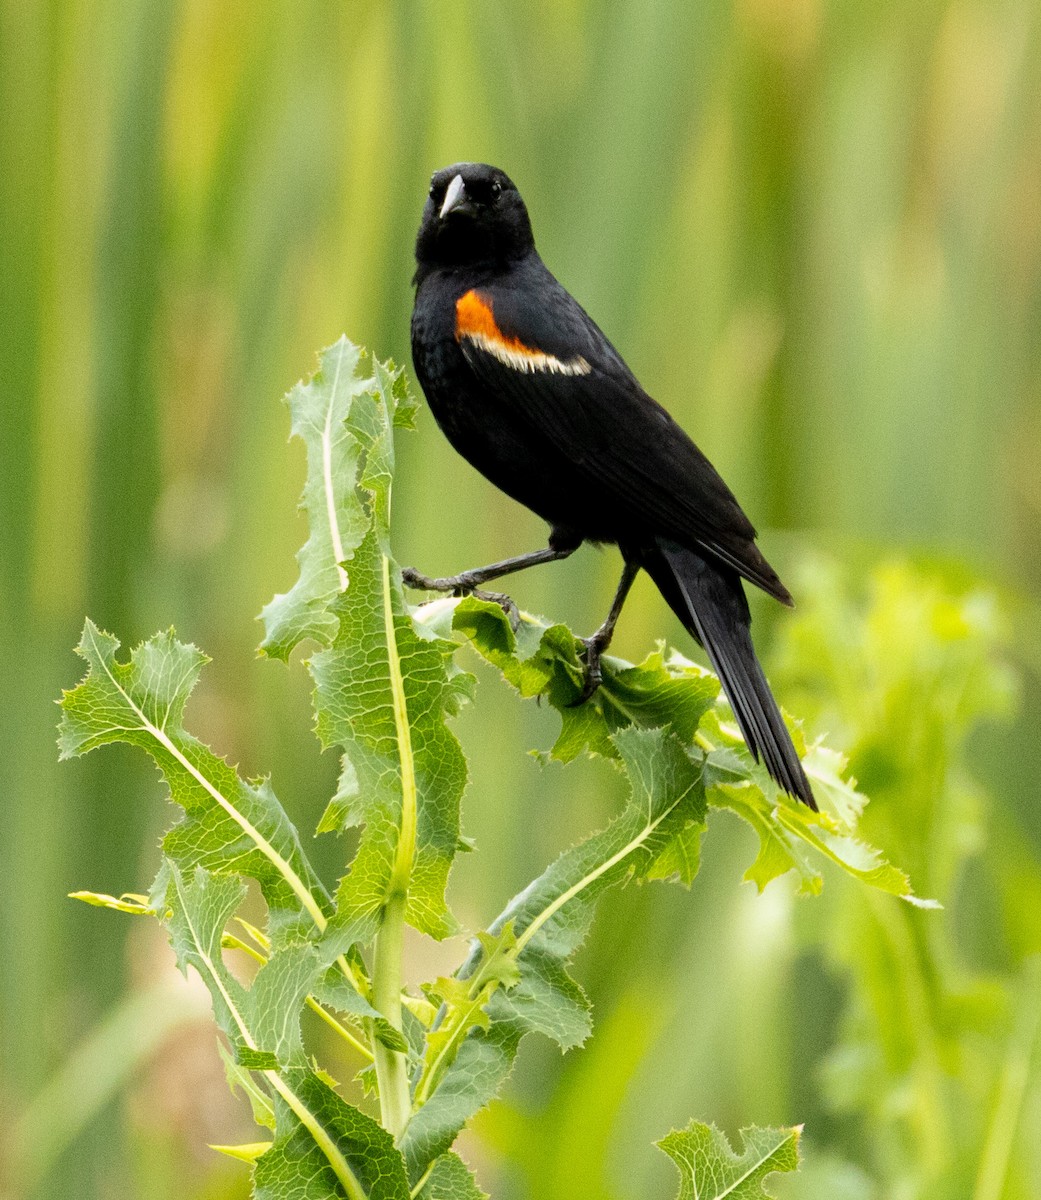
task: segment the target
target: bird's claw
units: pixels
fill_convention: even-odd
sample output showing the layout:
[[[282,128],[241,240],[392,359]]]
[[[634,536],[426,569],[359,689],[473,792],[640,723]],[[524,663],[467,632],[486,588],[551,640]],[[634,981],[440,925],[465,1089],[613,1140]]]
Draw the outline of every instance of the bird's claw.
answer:
[[[479,599],[497,604],[502,608],[508,619],[512,630],[515,634],[519,628],[521,621],[519,608],[509,594],[487,591],[474,587],[466,593]]]
[[[568,707],[579,707],[591,698],[600,687],[603,680],[601,662],[604,646],[599,638],[595,634],[589,637],[578,639],[584,649],[585,663],[585,671],[582,689],[577,698],[569,703]]]

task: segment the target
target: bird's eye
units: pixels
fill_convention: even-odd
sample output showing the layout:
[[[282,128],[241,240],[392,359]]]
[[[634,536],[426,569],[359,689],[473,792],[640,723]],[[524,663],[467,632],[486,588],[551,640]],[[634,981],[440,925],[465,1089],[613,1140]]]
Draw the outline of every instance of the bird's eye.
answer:
[[[491,184],[490,193],[492,201],[498,200],[502,191],[501,183],[495,181]]]
[[[431,199],[433,199],[435,195],[436,189],[436,184],[431,183],[428,194]]]

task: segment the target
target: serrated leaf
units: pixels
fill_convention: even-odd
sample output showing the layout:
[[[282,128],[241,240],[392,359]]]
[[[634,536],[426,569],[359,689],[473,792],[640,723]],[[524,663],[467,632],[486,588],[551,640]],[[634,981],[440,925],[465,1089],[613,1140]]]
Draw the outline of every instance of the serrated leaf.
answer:
[[[351,1200],[408,1200],[408,1188],[403,1161],[388,1134],[370,1118],[350,1107],[306,1066],[276,1068],[277,1056],[262,1043],[264,1039],[279,1047],[290,1062],[299,1060],[299,1015],[310,981],[306,970],[320,970],[314,947],[305,944],[276,952],[256,976],[252,988],[247,990],[226,970],[221,957],[221,938],[246,890],[237,878],[212,875],[199,867],[188,881],[174,864],[170,869],[167,896],[171,942],[181,968],[194,967],[210,992],[217,1021],[237,1050],[240,1072],[254,1064],[275,1102],[275,1142],[256,1164],[256,1194],[272,1200],[346,1196]]]
[[[493,1023],[490,1029],[475,1029],[464,1039],[456,1057],[430,1101],[418,1109],[410,1120],[400,1144],[407,1164],[410,1179],[418,1182],[433,1160],[449,1150],[466,1121],[495,1098],[511,1070],[523,1030],[518,1024],[502,1021]]]
[[[584,938],[592,919],[596,903],[606,889],[631,878],[646,878],[674,838],[692,823],[703,827],[706,809],[700,766],[692,761],[673,732],[630,727],[613,734],[612,747],[629,779],[632,793],[624,811],[604,830],[569,850],[508,905],[490,928],[493,936],[510,931],[510,943],[481,942],[458,974],[463,982],[479,976],[488,946],[509,957],[520,968],[520,978],[511,988],[495,988],[487,1002],[487,1028],[457,998],[442,1027],[428,1039],[428,1054],[417,1100],[425,1100],[407,1127],[402,1144],[411,1174],[426,1167],[434,1155],[448,1148],[463,1123],[494,1095],[511,1066],[520,1035],[537,1030],[557,1039],[564,1048],[583,1042],[590,1029],[588,1000],[567,971],[567,963]],[[472,1072],[481,1072],[481,1090],[473,1089]]]
[[[658,651],[636,667],[609,658],[604,684],[589,703],[572,708],[583,678],[574,637],[562,626],[550,626],[526,614],[515,633],[500,606],[471,597],[457,602],[434,601],[428,624],[442,630],[450,612],[452,624],[524,696],[542,696],[561,713],[561,731],[548,756],[568,762],[582,752],[614,757],[611,733],[630,724],[642,727],[668,726],[694,755],[702,753],[690,743],[711,747],[704,771],[711,805],[730,808],[757,831],[761,851],[745,876],[761,889],[772,879],[794,869],[800,874],[800,892],[816,894],[824,884],[818,863],[823,857],[863,882],[925,908],[935,903],[915,897],[906,874],[885,861],[881,854],[853,835],[866,800],[844,776],[846,759],[819,743],[807,750],[797,725],[792,734],[823,810],[819,815],[786,796],[748,752],[714,676],[675,652]],[[675,877],[689,885],[699,869],[701,830],[693,825],[672,839],[648,878]]]
[[[338,969],[330,969],[316,984],[312,993],[319,1002],[329,1007],[372,1022],[373,1031],[382,1044],[395,1051],[406,1052],[408,1046],[404,1036],[389,1023],[349,982]]]
[[[272,1071],[285,1066],[301,1065],[304,1060],[299,1024],[305,998],[322,970],[315,947],[304,943],[275,952],[257,973],[248,989],[238,982],[225,967],[221,952],[224,931],[246,893],[239,879],[209,874],[199,867],[189,883],[175,866],[171,872],[167,900],[170,915],[166,924],[181,971],[192,965],[210,990],[218,1023],[236,1049],[236,1062],[246,1070]]]
[[[178,642],[171,632],[158,634],[132,651],[127,662],[117,661],[118,640],[87,621],[77,651],[88,663],[88,673],[77,687],[64,693],[59,738],[62,758],[86,753],[102,745],[120,741],[143,748],[152,756],[169,786],[171,799],[185,810],[184,819],[165,836],[164,851],[188,875],[197,867],[249,876],[259,881],[270,911],[274,930],[288,936],[292,929],[304,931],[325,927],[329,902],[322,885],[302,852],[297,834],[266,780],[255,784],[244,782],[232,767],[183,729],[184,708],[207,658],[194,646]]]
[[[306,998],[315,988],[317,979],[325,972],[313,945],[299,944],[275,951],[254,978],[246,996],[245,1016],[255,1042],[265,1052],[272,1054],[280,1067],[304,1065],[305,1057],[300,1032],[300,1017]]]
[[[517,952],[522,957],[529,944],[566,961],[585,936],[595,902],[606,889],[630,877],[645,878],[678,831],[685,830],[689,823],[703,824],[706,810],[700,767],[688,756],[676,735],[665,730],[629,728],[614,733],[612,742],[630,783],[630,797],[624,811],[601,833],[595,834],[564,854],[508,906],[492,926],[493,932],[512,921],[517,935]]]
[[[393,428],[406,393],[400,375],[375,362],[372,390],[352,404],[344,429],[359,446],[357,500],[369,526],[349,557],[347,588],[328,607],[338,624],[330,645],[311,659],[317,729],[324,746],[343,750],[343,768],[337,791],[319,827],[324,831],[363,826],[359,848],[337,894],[337,929],[368,921],[383,908],[395,876],[407,877],[406,919],[422,931],[440,939],[456,929],[445,903],[444,892],[450,866],[460,844],[459,803],[466,780],[466,764],[457,740],[445,725],[469,693],[469,681],[453,665],[455,645],[416,626],[403,599],[399,573],[389,551],[390,486],[393,472]]]
[[[260,613],[266,631],[260,652],[285,661],[298,643],[308,637],[327,646],[335,635],[338,620],[329,610],[330,603],[347,585],[347,573],[343,565],[369,528],[369,520],[357,492],[356,485],[363,448],[345,425],[355,402],[370,395],[375,382],[362,350],[343,336],[339,341],[319,354],[319,369],[309,381],[298,383],[285,398],[291,413],[291,436],[303,440],[307,454],[307,476],[299,507],[306,513],[310,536],[297,555],[300,576],[288,593],[276,595]]]
[[[455,1153],[447,1153],[438,1158],[433,1164],[421,1188],[416,1194],[416,1200],[489,1200],[488,1195],[479,1188],[470,1170]]]
[[[226,1079],[230,1090],[234,1093],[238,1090],[243,1091],[249,1101],[254,1121],[259,1125],[273,1130],[275,1123],[274,1111],[270,1096],[257,1084],[248,1070],[241,1066],[218,1040],[218,1052],[224,1066]]]
[[[800,877],[799,892],[818,895],[824,885],[819,863],[828,859],[854,878],[881,891],[896,895],[919,907],[936,907],[936,902],[916,897],[907,874],[885,860],[879,851],[852,835],[867,798],[855,790],[855,782],[844,778],[847,762],[842,755],[818,744],[808,749],[803,762],[822,808],[819,814],[786,798],[761,765],[753,763],[736,729],[727,723],[718,710],[705,716],[700,733],[714,747],[707,757],[705,775],[710,805],[731,809],[755,829],[760,841],[758,856],[743,876],[762,891],[770,881],[794,869]]]
[[[523,697],[543,695],[561,716],[561,729],[549,755],[567,763],[583,752],[618,757],[610,735],[633,724],[648,728],[668,727],[685,743],[691,740],[702,716],[712,705],[720,687],[714,675],[673,653],[667,663],[661,646],[636,667],[608,656],[604,661],[604,682],[589,702],[575,706],[585,677],[575,637],[564,625],[547,625],[525,614],[516,632],[500,605],[470,597],[455,603],[452,627],[464,634],[482,657],[494,664]]]
[[[344,767],[337,791],[320,828],[364,827],[358,850],[336,896],[340,922],[354,922],[382,909],[400,852],[408,853],[399,836],[403,826],[412,851],[406,918],[418,929],[440,939],[456,929],[444,902],[444,888],[459,841],[459,806],[466,779],[466,765],[459,744],[444,722],[458,710],[462,692],[452,671],[453,643],[420,636],[404,608],[398,576],[374,531],[367,535],[351,561],[351,587],[334,607],[341,624],[332,647],[312,658],[318,733],[324,745],[344,749]]]
[[[512,923],[508,921],[500,932],[493,934],[483,932],[478,934],[476,952],[479,956],[477,969],[464,977],[440,978],[425,987],[426,994],[442,1009],[442,1019],[432,1025],[425,1036],[423,1068],[415,1087],[415,1105],[423,1105],[454,1060],[464,1040],[473,1029],[489,1029],[491,1018],[484,1008],[497,988],[511,989],[520,981],[521,973],[516,961],[517,942]]]
[[[257,1161],[254,1178],[256,1200],[332,1200],[342,1196],[352,1200],[410,1200],[410,1191],[401,1154],[397,1151],[390,1135],[369,1117],[348,1104],[312,1072],[294,1071],[286,1073],[285,1084],[290,1100],[281,1094],[276,1101],[276,1139],[269,1152]]]
[[[685,1130],[672,1132],[656,1144],[677,1164],[682,1180],[678,1200],[760,1200],[771,1195],[764,1189],[764,1180],[773,1172],[790,1172],[798,1169],[801,1126],[781,1129],[750,1127],[741,1131],[744,1152],[736,1154],[724,1134],[713,1124],[692,1122]]]

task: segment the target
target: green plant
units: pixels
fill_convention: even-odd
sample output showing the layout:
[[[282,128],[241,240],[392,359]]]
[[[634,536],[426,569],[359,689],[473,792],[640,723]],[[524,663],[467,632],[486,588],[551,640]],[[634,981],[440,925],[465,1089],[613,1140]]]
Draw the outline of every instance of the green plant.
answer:
[[[477,1184],[451,1148],[467,1119],[494,1098],[527,1032],[541,1032],[569,1050],[590,1035],[590,1003],[568,970],[605,889],[628,882],[675,879],[689,886],[697,874],[708,806],[730,809],[753,826],[760,851],[745,875],[760,887],[794,869],[802,892],[819,892],[825,860],[876,889],[916,903],[907,877],[854,835],[865,800],[844,775],[842,756],[818,743],[806,748],[794,730],[823,812],[817,814],[787,799],[749,756],[730,721],[713,675],[661,646],[637,666],[608,658],[603,686],[591,702],[571,708],[581,686],[582,664],[570,630],[523,615],[517,628],[498,605],[474,598],[408,605],[390,547],[394,429],[410,427],[414,408],[403,376],[343,339],[322,355],[319,374],[289,394],[293,432],[307,447],[308,473],[303,499],[310,525],[296,585],[265,607],[263,654],[285,661],[304,640],[319,645],[310,660],[318,738],[343,754],[338,787],[318,825],[318,832],[356,831],[353,854],[334,892],[319,878],[268,779],[248,780],[183,728],[184,711],[206,657],[168,632],[157,635],[119,661],[117,640],[87,621],[78,650],[89,666],[83,682],[64,695],[60,742],[63,758],[117,741],[137,745],[153,757],[184,817],[164,836],[160,872],[146,897],[75,893],[91,903],[160,918],[183,970],[192,965],[206,984],[225,1038],[228,1081],[248,1095],[256,1122],[273,1134],[259,1143],[222,1149],[253,1164],[256,1194],[261,1197],[458,1198],[478,1196]],[[459,930],[444,891],[454,856],[470,846],[459,830],[467,762],[448,722],[474,694],[474,679],[456,663],[463,643],[496,666],[522,699],[541,698],[560,714],[561,732],[547,755],[564,762],[589,754],[625,774],[628,804],[608,825],[565,852],[473,937],[471,952],[453,974],[430,981],[417,996],[403,990],[404,926],[439,940]],[[716,1130],[696,1123],[660,1143],[683,1173],[683,1196],[729,1195],[758,1196],[766,1173],[796,1167],[798,1130],[747,1130],[739,1157]],[[319,1065],[305,1042],[300,1019],[308,1008],[338,1034],[345,1057]],[[379,1120],[345,1099],[331,1072],[354,1062],[363,1088],[378,1097]],[[241,915],[249,881],[256,882],[266,907],[265,928]]]

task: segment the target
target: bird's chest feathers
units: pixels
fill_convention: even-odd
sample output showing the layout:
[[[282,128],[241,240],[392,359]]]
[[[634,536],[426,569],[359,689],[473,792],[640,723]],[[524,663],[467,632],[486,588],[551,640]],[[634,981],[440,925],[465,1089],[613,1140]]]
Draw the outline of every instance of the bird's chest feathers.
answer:
[[[473,363],[474,352],[485,354],[510,369],[526,374],[547,373],[565,375],[586,375],[592,370],[586,359],[580,356],[561,358],[526,342],[521,338],[502,329],[496,319],[492,298],[478,289],[470,289],[455,302],[455,338],[467,359]]]

